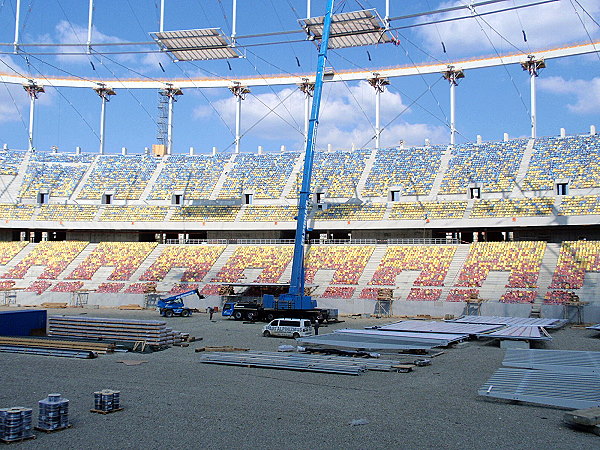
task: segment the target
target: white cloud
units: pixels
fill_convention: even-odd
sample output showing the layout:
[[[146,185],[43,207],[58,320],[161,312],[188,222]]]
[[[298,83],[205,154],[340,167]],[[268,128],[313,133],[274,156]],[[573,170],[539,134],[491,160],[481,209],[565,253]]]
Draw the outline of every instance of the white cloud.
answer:
[[[87,51],[86,42],[87,44],[87,28],[76,24],[71,23],[65,20],[60,20],[55,28],[56,34],[56,39],[58,43],[82,44],[82,47],[61,47],[56,51],[61,54],[56,57],[61,61],[82,63],[89,64],[90,57],[83,55],[67,55],[67,53],[78,53]],[[106,35],[93,26],[92,31],[92,43],[120,43],[125,41],[117,37]],[[131,55],[119,55],[119,60],[132,60]]]
[[[493,51],[494,47],[500,51],[517,51],[507,40],[523,51],[548,48],[569,42],[585,42],[589,40],[586,30],[582,25],[580,19],[584,21],[587,29],[594,38],[600,35],[598,28],[582,10],[578,8],[579,17],[575,12],[571,3],[567,1],[557,1],[557,2],[495,14],[487,15],[477,19],[472,18],[425,26],[418,29],[417,33],[424,39],[426,47],[431,51],[441,53],[441,39],[444,43],[449,55],[480,53]],[[476,11],[480,13],[531,2],[523,0],[516,0],[505,5],[495,4],[477,7]],[[600,3],[596,0],[578,0],[590,15],[597,17],[600,12]],[[425,18],[424,22],[468,15],[469,10],[461,10]],[[440,7],[463,6],[469,2],[463,1],[441,3]],[[526,31],[527,43],[523,40],[522,29]]]
[[[354,84],[331,83],[326,85],[323,94],[318,133],[319,147],[325,147],[330,142],[334,148],[348,148],[374,145],[375,97],[373,88],[365,82]],[[303,143],[304,115],[304,95],[296,88],[287,87],[280,90],[276,94],[272,92],[250,95],[242,102],[242,131],[265,140],[280,143],[284,138],[298,144]],[[386,91],[381,95],[381,126],[385,128],[382,133],[382,145],[397,145],[401,139],[410,144],[422,144],[425,138],[430,138],[432,142],[447,142],[447,133],[444,128],[421,124],[411,124],[403,121],[393,120],[406,108],[399,94]],[[233,130],[235,119],[235,98],[232,96],[214,101],[212,105]],[[214,110],[208,105],[204,104],[194,109],[194,118],[203,119],[214,115]],[[267,114],[271,108],[276,112]]]
[[[538,84],[540,88],[545,91],[557,94],[570,95],[575,97],[576,102],[567,104],[568,110],[574,113],[581,114],[600,113],[600,76],[589,80],[576,79],[574,80],[566,80],[561,77],[549,77],[547,78],[540,78]]]

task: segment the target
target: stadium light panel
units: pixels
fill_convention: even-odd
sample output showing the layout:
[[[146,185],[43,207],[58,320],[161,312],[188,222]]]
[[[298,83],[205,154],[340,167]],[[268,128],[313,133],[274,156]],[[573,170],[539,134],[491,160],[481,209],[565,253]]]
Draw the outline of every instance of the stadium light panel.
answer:
[[[177,61],[213,60],[222,59],[237,58],[242,57],[241,53],[232,45],[227,36],[223,34],[219,28],[210,28],[206,29],[182,30],[163,32],[156,32],[150,33],[153,38],[162,50],[168,53]]]
[[[392,42],[392,36],[387,32],[383,22],[375,10],[361,10],[359,11],[337,14],[333,15],[328,48],[344,48],[371,45]],[[310,39],[321,39],[323,31],[324,16],[303,19],[299,19],[299,23],[307,33]]]

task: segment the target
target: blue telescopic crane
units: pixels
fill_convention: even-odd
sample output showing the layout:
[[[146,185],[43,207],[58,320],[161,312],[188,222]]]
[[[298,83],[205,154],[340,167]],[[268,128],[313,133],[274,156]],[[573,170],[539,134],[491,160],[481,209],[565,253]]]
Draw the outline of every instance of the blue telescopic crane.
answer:
[[[287,303],[287,308],[294,309],[310,309],[316,307],[316,301],[305,295],[305,280],[304,263],[307,223],[315,142],[318,123],[325,65],[326,64],[328,44],[332,19],[334,0],[328,0],[326,13],[324,19],[322,36],[319,51],[312,106],[307,137],[302,181],[298,205],[298,211],[290,285],[289,293],[280,295],[279,300],[280,307]]]

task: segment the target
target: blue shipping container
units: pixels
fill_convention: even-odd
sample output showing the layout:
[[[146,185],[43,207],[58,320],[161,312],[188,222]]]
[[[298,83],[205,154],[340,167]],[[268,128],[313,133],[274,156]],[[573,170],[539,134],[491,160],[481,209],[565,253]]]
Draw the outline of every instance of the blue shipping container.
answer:
[[[47,310],[24,310],[22,311],[0,311],[0,336],[18,336],[45,335],[47,328]]]

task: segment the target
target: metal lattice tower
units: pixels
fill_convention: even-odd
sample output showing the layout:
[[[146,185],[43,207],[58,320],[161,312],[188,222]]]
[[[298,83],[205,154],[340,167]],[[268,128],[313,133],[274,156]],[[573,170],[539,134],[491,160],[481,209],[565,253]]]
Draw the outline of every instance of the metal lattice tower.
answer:
[[[167,145],[168,121],[168,106],[169,102],[168,98],[159,91],[158,94],[158,102],[157,107],[158,111],[157,126],[157,132],[156,137],[159,144],[163,145]]]

